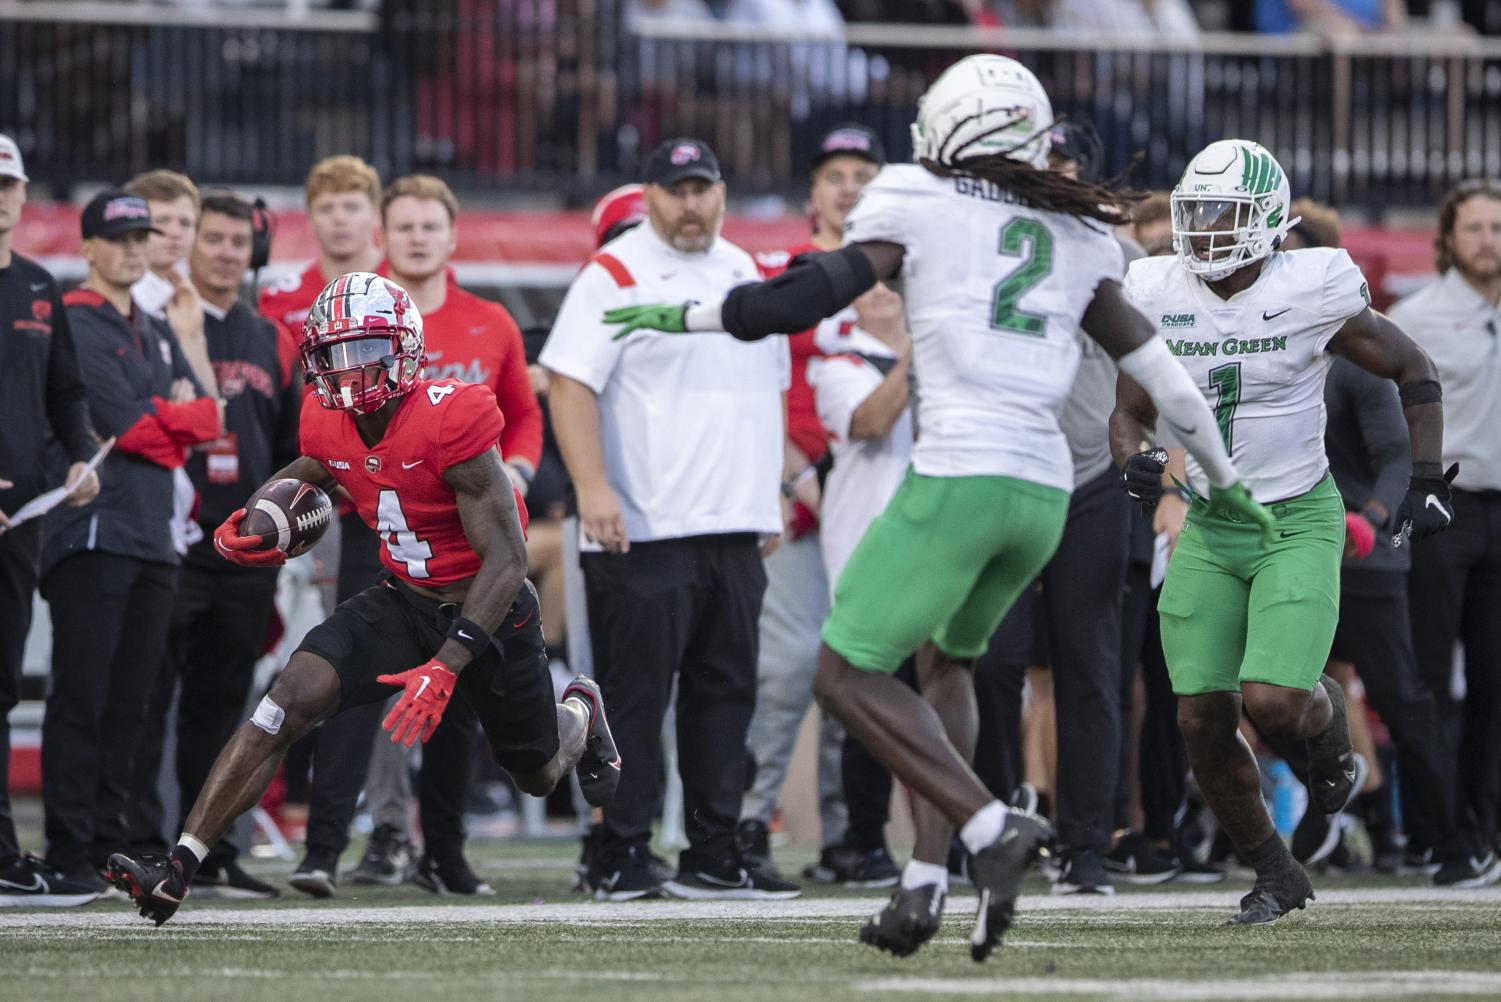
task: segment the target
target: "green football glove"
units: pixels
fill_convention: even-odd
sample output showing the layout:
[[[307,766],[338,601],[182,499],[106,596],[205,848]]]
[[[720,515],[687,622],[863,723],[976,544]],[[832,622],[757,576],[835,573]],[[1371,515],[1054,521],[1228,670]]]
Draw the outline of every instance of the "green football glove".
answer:
[[[1255,500],[1243,484],[1238,482],[1227,487],[1212,489],[1208,502],[1210,512],[1229,519],[1259,526],[1264,541],[1269,543],[1274,539],[1275,519],[1267,509]]]
[[[625,325],[612,337],[612,341],[617,341],[638,330],[652,330],[670,333],[687,333],[686,314],[689,303],[675,305],[653,304],[620,307],[608,310],[603,314],[604,323],[619,323]]]

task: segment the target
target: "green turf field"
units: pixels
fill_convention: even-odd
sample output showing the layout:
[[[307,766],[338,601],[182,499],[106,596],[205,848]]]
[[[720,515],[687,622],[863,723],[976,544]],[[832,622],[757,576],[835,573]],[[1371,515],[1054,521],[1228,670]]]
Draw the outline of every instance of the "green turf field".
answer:
[[[1009,942],[983,966],[970,962],[966,943],[975,897],[964,889],[952,900],[943,933],[917,956],[900,961],[853,942],[858,924],[885,899],[881,892],[811,894],[798,901],[754,904],[670,902],[600,905],[567,893],[572,844],[491,842],[474,845],[475,868],[494,883],[499,896],[476,900],[439,899],[416,888],[346,889],[330,901],[312,901],[289,889],[276,901],[243,903],[192,898],[173,921],[158,931],[119,902],[101,902],[79,910],[0,911],[0,998],[22,1000],[232,999],[259,1002],[413,999],[609,1000],[775,1002],[900,998],[1249,999],[1501,998],[1501,890],[1437,892],[1420,880],[1315,878],[1322,898],[1307,910],[1271,928],[1236,930],[1220,925],[1249,883],[1243,879],[1205,888],[1171,884],[1106,899],[1053,898],[1040,878],[1028,884]],[[252,868],[270,879],[284,878],[288,865],[257,861]]]

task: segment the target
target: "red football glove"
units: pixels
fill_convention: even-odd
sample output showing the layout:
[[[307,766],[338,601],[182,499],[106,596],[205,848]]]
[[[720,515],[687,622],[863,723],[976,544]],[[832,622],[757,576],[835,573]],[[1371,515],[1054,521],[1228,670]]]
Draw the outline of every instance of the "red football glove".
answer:
[[[284,552],[276,548],[265,550],[258,549],[263,543],[263,537],[259,535],[241,536],[238,531],[239,524],[247,515],[246,509],[242,508],[232,513],[214,532],[213,538],[216,551],[225,559],[243,566],[262,567],[284,565],[287,558]]]
[[[383,729],[392,732],[392,741],[412,748],[419,737],[425,744],[433,734],[452,695],[456,681],[456,674],[435,658],[425,664],[398,674],[379,675],[376,680],[380,683],[404,687],[404,691],[383,722]]]

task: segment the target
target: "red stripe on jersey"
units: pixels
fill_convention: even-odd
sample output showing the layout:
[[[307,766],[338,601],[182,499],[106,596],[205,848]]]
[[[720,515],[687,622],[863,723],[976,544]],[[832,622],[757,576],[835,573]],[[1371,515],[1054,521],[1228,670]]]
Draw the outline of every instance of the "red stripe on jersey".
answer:
[[[606,270],[620,288],[628,288],[635,285],[634,279],[624,265],[612,254],[602,252],[595,254],[590,263],[596,263]]]

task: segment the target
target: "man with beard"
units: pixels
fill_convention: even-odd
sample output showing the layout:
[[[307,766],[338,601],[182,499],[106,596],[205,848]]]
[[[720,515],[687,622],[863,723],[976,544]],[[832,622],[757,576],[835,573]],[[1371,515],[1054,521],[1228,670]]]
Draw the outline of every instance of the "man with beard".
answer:
[[[1435,260],[1440,279],[1395,305],[1390,314],[1431,357],[1444,387],[1444,465],[1459,462],[1459,474],[1453,486],[1455,528],[1413,548],[1408,595],[1419,670],[1435,694],[1451,737],[1459,735],[1459,805],[1476,813],[1483,846],[1493,845],[1498,830],[1498,801],[1501,797],[1501,734],[1493,724],[1501,710],[1501,625],[1494,616],[1501,592],[1501,454],[1496,435],[1501,426],[1501,225],[1501,183],[1489,179],[1464,182],[1448,193],[1440,205]],[[1464,643],[1466,694],[1462,708],[1451,695],[1455,641]],[[1489,876],[1490,859],[1483,849],[1472,870]]]

